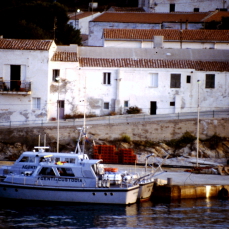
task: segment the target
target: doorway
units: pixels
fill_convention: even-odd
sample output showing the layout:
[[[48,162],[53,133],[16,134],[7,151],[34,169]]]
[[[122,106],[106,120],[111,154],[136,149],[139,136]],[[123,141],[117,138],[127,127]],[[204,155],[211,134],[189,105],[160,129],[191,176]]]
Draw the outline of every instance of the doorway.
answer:
[[[13,91],[19,91],[21,86],[21,66],[19,65],[11,65],[10,68],[10,90]]]
[[[58,101],[57,106],[58,104],[57,110],[59,107],[59,119],[64,119],[64,107],[65,103],[64,100],[58,100],[57,103]],[[58,114],[57,117],[58,119]]]
[[[156,115],[157,106],[157,102],[155,101],[150,101],[150,115]]]

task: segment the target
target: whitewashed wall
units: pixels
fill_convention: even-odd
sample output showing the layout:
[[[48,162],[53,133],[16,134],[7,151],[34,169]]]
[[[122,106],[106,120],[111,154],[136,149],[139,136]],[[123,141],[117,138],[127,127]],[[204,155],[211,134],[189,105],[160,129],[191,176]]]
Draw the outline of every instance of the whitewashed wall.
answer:
[[[31,95],[24,95],[10,92],[7,94],[0,95],[0,121],[25,122],[28,120],[47,120],[47,102],[49,95],[49,61],[51,54],[55,48],[55,45],[53,44],[49,51],[45,51],[17,50],[1,50],[0,55],[0,71],[2,74],[4,80],[6,81],[10,80],[10,65],[21,65],[21,80],[23,80],[31,82]],[[41,109],[33,109],[33,98],[35,97],[40,98],[41,102]]]
[[[227,85],[229,84],[228,73],[212,72],[198,72],[191,69],[120,69],[110,68],[106,69],[96,68],[82,68],[79,70],[74,70],[73,68],[71,73],[67,70],[68,75],[65,76],[69,81],[66,88],[62,87],[60,94],[60,98],[66,101],[65,113],[70,115],[73,111],[75,112],[84,113],[84,101],[86,101],[86,113],[92,113],[98,115],[102,115],[109,114],[112,110],[120,113],[124,113],[124,101],[128,101],[130,106],[137,106],[142,109],[144,113],[149,114],[150,112],[150,101],[157,101],[157,114],[162,114],[180,112],[193,112],[197,110],[198,92],[198,86],[201,110],[205,110],[228,107],[229,103],[228,101],[229,91]],[[177,73],[181,74],[181,88],[170,88],[170,73]],[[211,74],[215,74],[215,89],[205,89],[205,73]],[[103,72],[111,72],[111,85],[102,85],[103,76]],[[158,86],[156,87],[152,86],[151,79],[151,73],[158,73]],[[110,102],[110,109],[108,110],[103,107],[104,102]],[[186,83],[186,79],[187,75],[191,75],[191,83]],[[170,106],[170,102],[175,102],[175,106]],[[197,80],[202,82],[198,85]],[[53,94],[53,99],[56,100],[55,96]],[[120,87],[116,87],[118,83]],[[114,106],[118,104],[118,108]]]
[[[221,42],[223,43],[217,42],[198,42],[200,41],[194,42],[190,42],[184,41],[181,43],[180,41],[174,42],[164,41],[162,47],[165,48],[169,49],[171,48],[176,49],[180,49],[181,47],[184,49],[188,48],[189,49],[223,49],[228,50],[229,46],[229,42]],[[114,41],[116,40],[105,40],[104,43],[104,47],[110,47],[129,48],[154,48],[154,43],[152,38],[152,41],[140,41],[120,40]]]
[[[118,23],[112,22],[114,23],[106,22],[96,22],[90,21],[89,24],[89,29],[88,46],[103,46],[103,29],[106,28],[113,28],[120,29],[118,28],[126,29],[124,28],[131,29],[161,29],[161,28],[160,24],[145,24],[127,23]]]
[[[196,0],[176,0],[172,1],[170,0],[140,0],[138,1],[138,5],[139,7],[143,7],[149,12],[169,12],[170,10],[170,4],[175,4],[175,11],[178,12],[178,11],[183,12],[193,12],[195,8],[199,8],[199,11],[202,12],[214,11],[217,8],[228,8],[229,1],[227,0],[206,0],[202,1]]]
[[[68,23],[72,25],[75,29],[79,29],[81,32],[81,34],[88,34],[89,32],[89,21],[93,20],[93,19],[101,14],[102,13],[97,12],[99,13],[96,13],[87,17],[82,18],[77,20],[69,20],[69,22]]]

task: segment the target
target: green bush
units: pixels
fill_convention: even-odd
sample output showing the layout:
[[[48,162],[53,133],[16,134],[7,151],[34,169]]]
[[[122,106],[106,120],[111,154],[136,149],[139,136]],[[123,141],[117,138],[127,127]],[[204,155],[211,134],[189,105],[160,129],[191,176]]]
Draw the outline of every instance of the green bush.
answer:
[[[79,113],[75,114],[66,114],[64,115],[64,119],[77,119],[84,118],[84,114],[82,113]],[[87,119],[88,118],[96,117],[96,115],[94,114],[87,114],[85,115]]]
[[[167,145],[169,146],[177,149],[182,148],[184,147],[196,140],[196,137],[192,135],[192,134],[187,131],[178,139],[171,139],[171,140],[166,142]]]
[[[142,112],[142,109],[137,107],[138,106],[131,106],[133,107],[129,107],[129,108],[126,112],[129,114],[138,114]]]
[[[123,142],[130,143],[131,141],[131,140],[130,136],[126,135],[122,135],[121,139],[119,139]]]

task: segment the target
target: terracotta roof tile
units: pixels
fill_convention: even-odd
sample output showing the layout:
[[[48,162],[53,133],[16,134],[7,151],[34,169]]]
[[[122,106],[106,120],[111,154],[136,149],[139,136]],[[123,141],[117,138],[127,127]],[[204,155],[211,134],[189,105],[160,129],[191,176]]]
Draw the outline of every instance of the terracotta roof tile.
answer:
[[[51,46],[53,41],[51,40],[40,40],[22,39],[0,39],[0,49],[7,49],[24,50],[49,50]]]
[[[229,17],[229,12],[227,11],[215,11],[213,12],[204,18],[202,21],[205,22],[217,21],[218,22],[222,21],[222,18],[225,17]]]
[[[181,22],[179,21],[186,22],[186,21],[193,22],[202,22],[200,21],[210,13],[196,13],[192,12],[186,13],[175,13],[177,12],[171,13],[125,13],[109,12],[105,12],[99,16],[94,19],[93,22],[110,22],[131,23],[147,23],[152,24],[152,23],[173,22]]]
[[[105,40],[108,39],[112,39],[119,40],[117,39],[139,40],[152,40],[154,36],[164,36],[164,40],[175,41],[180,41],[182,35],[182,39],[184,42],[185,40],[189,41],[193,40],[206,41],[229,41],[229,30],[182,30],[182,34],[180,30],[160,29],[108,29],[104,29],[104,36]]]
[[[161,68],[182,69],[194,69],[198,71],[229,71],[229,62],[206,61],[202,61],[180,60],[173,60],[151,59],[138,59],[122,58],[118,59],[92,58],[79,58],[80,66],[83,67],[104,67],[109,68],[107,67],[118,68]]]
[[[57,52],[53,55],[52,60],[53,61],[57,61],[72,62],[76,62],[78,61],[77,57],[77,53],[75,52]]]

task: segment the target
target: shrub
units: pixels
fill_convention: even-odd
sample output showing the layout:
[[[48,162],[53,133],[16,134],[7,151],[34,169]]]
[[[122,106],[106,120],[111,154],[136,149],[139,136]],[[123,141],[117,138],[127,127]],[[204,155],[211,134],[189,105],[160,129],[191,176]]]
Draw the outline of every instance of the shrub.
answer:
[[[215,134],[213,136],[208,139],[207,139],[203,141],[207,144],[209,148],[213,150],[214,149],[216,149],[220,143],[224,140],[226,139],[224,138],[219,136]]]
[[[120,140],[123,142],[130,143],[131,141],[131,140],[130,136],[126,135],[122,135]]]
[[[192,135],[192,134],[187,131],[178,139],[173,139],[169,141],[166,142],[167,145],[171,147],[173,147],[177,149],[184,147],[188,144],[192,143],[195,139],[196,141],[196,137]]]
[[[118,114],[117,113],[113,111],[111,111],[110,114],[110,116],[114,116]]]
[[[84,118],[84,114],[82,113],[79,113],[75,114],[66,114],[64,115],[64,119],[77,119]],[[95,117],[97,116],[94,114],[86,114],[86,118],[90,118]]]
[[[126,112],[129,114],[138,114],[142,112],[142,109],[141,109],[136,106],[131,106],[133,107],[129,107],[129,108]]]

